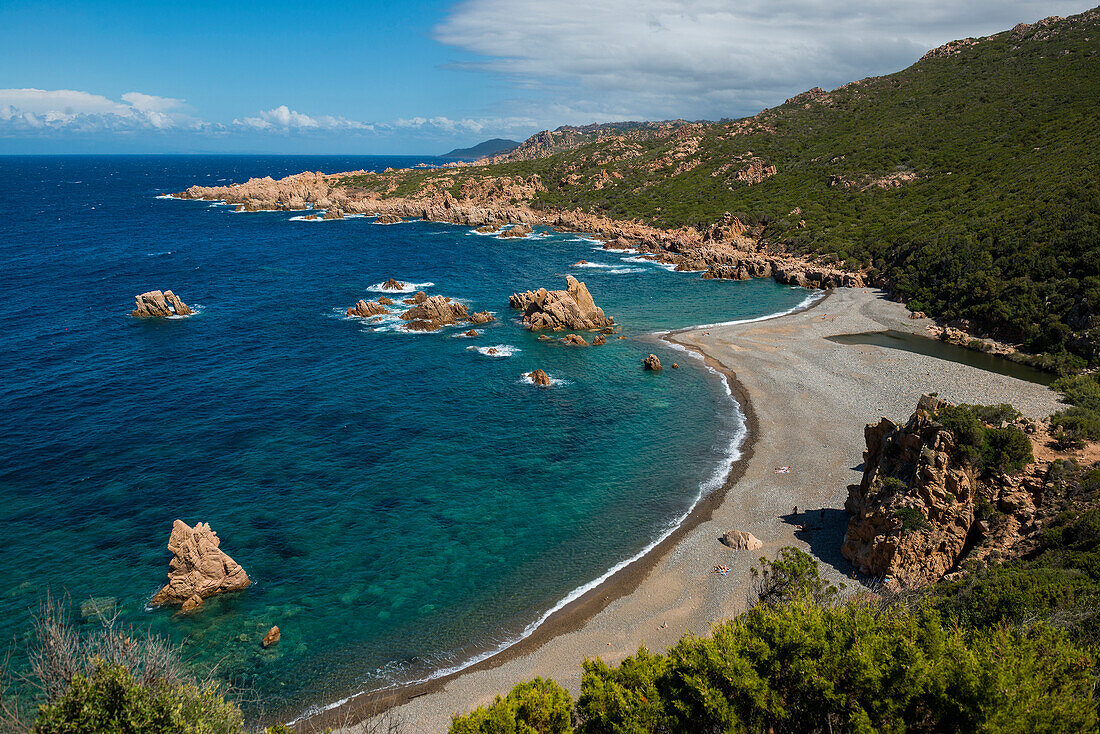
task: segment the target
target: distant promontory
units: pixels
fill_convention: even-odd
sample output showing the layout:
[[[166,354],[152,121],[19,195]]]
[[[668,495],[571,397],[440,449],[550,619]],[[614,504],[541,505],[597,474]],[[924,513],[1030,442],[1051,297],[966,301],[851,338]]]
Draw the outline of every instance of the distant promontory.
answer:
[[[471,147],[455,149],[439,157],[450,159],[472,160],[504,154],[518,147],[521,142],[512,140],[496,138],[488,140]]]

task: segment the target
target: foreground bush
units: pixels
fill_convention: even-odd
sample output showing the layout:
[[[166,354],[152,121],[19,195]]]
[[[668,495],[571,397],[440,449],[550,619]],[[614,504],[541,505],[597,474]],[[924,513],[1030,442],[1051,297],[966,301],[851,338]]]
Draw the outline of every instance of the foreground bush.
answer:
[[[216,687],[186,683],[173,685],[157,681],[142,686],[121,664],[99,661],[90,675],[76,674],[59,697],[41,706],[31,731],[35,734],[115,733],[168,734],[234,734],[245,731],[241,711],[233,703],[226,701]]]
[[[568,692],[554,681],[537,677],[533,680],[516,685],[506,697],[498,697],[489,707],[479,707],[468,715],[454,717],[450,731],[454,734],[571,734],[573,730],[571,721],[573,702]]]
[[[599,660],[586,661],[574,718],[581,734],[641,734],[647,732],[940,732],[975,731],[1031,733],[1096,731],[1098,722],[1093,690],[1098,671],[1095,654],[1045,622],[1013,627],[998,622],[986,627],[967,626],[925,601],[915,607],[856,598],[840,605],[808,555],[786,548],[776,562],[765,562],[757,577],[772,581],[757,586],[763,597],[745,614],[715,627],[709,639],[687,635],[664,656],[643,649],[614,667]],[[538,679],[520,685],[488,708],[454,720],[451,734],[567,731],[569,695],[550,682]],[[552,710],[563,728],[538,727],[518,712],[526,705],[539,711],[550,710],[543,688],[554,690]]]

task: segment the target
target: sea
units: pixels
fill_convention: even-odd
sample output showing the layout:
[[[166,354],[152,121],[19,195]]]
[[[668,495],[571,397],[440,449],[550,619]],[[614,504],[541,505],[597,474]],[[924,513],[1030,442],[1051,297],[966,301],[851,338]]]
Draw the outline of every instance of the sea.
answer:
[[[378,227],[368,217],[306,222],[287,212],[234,213],[227,205],[169,198],[190,185],[221,185],[306,170],[332,172],[441,163],[432,157],[196,156],[0,156],[0,529],[0,640],[23,650],[35,612],[48,597],[67,605],[78,630],[90,631],[107,611],[137,634],[164,635],[177,643],[188,666],[233,685],[249,713],[293,719],[353,694],[433,678],[496,653],[535,631],[547,615],[646,551],[682,521],[701,496],[722,486],[746,433],[743,417],[724,380],[695,358],[659,340],[661,331],[761,317],[797,308],[812,294],[771,280],[709,281],[621,252],[603,250],[597,236],[539,228],[526,239],[502,239],[450,224],[421,221]],[[148,606],[168,571],[167,539],[175,520],[209,523],[254,583],[242,592],[210,599],[196,614]],[[564,288],[566,273],[585,281],[597,303],[622,327],[604,346],[581,348],[537,341],[507,304],[513,291]],[[469,338],[465,326],[409,334],[394,317],[371,322],[344,316],[348,305],[381,295],[380,284],[392,277],[426,293],[446,295],[497,317]],[[135,293],[170,288],[197,312],[188,318],[137,320],[130,316]],[[280,626],[282,641],[265,650],[259,642],[272,625]],[[539,389],[523,375],[544,369],[555,384]],[[667,366],[659,374],[640,367],[651,352]]]

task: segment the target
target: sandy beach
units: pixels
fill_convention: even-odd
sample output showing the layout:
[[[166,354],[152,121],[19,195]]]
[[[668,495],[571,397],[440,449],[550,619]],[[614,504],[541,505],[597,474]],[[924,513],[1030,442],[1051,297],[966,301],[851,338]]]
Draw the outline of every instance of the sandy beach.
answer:
[[[722,497],[702,508],[685,530],[592,593],[586,603],[549,621],[536,637],[490,661],[433,686],[394,710],[410,732],[446,732],[453,712],[465,712],[506,692],[517,682],[536,676],[553,677],[577,696],[584,657],[600,657],[614,663],[643,646],[663,652],[685,633],[706,634],[713,623],[735,616],[744,609],[750,568],[761,554],[772,558],[782,546],[793,545],[813,554],[834,581],[847,581],[851,569],[838,553],[848,519],[843,507],[847,485],[860,480],[864,425],[883,416],[902,421],[910,415],[921,393],[934,392],[952,402],[989,403],[1010,402],[1030,418],[1041,418],[1058,409],[1057,395],[1044,386],[921,355],[869,345],[843,345],[824,339],[829,336],[891,329],[921,333],[928,321],[908,319],[908,310],[872,289],[839,289],[808,310],[768,320],[687,330],[668,336],[674,342],[705,355],[709,363],[726,374],[748,417],[749,435]],[[718,543],[718,537],[729,529],[749,530],[765,544],[759,552],[735,552]],[[719,562],[732,568],[726,577],[710,571]],[[797,525],[808,522],[812,531],[796,534]],[[665,369],[664,379],[676,379],[676,371]],[[789,467],[789,473],[776,473],[777,467]]]

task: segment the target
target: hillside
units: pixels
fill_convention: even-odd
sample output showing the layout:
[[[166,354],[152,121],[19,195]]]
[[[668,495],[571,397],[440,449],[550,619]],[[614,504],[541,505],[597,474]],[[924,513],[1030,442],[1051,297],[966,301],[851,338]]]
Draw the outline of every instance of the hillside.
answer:
[[[486,157],[500,155],[508,152],[519,146],[520,142],[506,139],[494,138],[467,148],[457,148],[439,157],[452,159],[475,160]]]
[[[1100,180],[1100,104],[1100,9],[1065,19],[1051,18],[984,38],[956,41],[934,50],[903,72],[852,82],[829,92],[814,88],[745,120],[705,124],[680,122],[568,128],[538,134],[493,164],[441,171],[400,171],[346,178],[342,184],[364,196],[399,197],[437,196],[442,190],[459,200],[488,196],[548,212],[578,211],[670,229],[703,231],[734,216],[761,251],[785,251],[861,270],[918,309],[945,320],[965,319],[1034,353],[1049,353],[1048,365],[1059,369],[1100,363]]]

